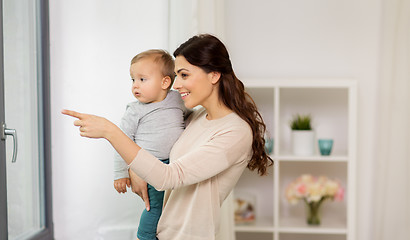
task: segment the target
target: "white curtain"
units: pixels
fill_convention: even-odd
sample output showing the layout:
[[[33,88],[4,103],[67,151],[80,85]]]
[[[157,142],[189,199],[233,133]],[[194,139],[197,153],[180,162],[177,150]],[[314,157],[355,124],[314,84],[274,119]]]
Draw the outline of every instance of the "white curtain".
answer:
[[[380,112],[379,119],[375,119],[376,123],[379,122],[377,130],[379,134],[379,145],[377,149],[376,170],[374,185],[375,192],[374,200],[373,239],[380,240],[410,240],[410,0],[384,0],[381,51],[381,66],[380,97],[379,101]]]
[[[195,35],[201,33],[209,33],[215,35],[223,41],[224,39],[224,1],[212,0],[169,0],[169,50],[171,54],[179,45]]]
[[[168,51],[172,54],[177,47],[194,35],[202,33],[208,33],[217,36],[220,40],[224,41],[224,1],[216,0],[169,0],[169,47]],[[234,221],[233,198],[231,193],[222,206],[220,219],[221,223],[219,232],[217,236],[217,240],[235,240],[234,227]]]

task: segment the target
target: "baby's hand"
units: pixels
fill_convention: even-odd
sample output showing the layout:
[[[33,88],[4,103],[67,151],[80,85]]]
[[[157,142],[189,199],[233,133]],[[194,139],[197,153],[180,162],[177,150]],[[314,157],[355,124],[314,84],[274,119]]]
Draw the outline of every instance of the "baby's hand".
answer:
[[[130,178],[123,178],[115,180],[114,181],[114,187],[118,192],[119,193],[123,193],[127,192],[127,187],[130,187]]]

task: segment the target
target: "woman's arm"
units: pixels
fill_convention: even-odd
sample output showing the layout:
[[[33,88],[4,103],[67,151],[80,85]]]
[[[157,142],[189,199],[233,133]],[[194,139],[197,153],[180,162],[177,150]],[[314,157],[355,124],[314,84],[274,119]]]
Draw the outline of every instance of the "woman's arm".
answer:
[[[79,113],[67,110],[63,110],[63,114],[79,118],[73,124],[80,127],[80,135],[84,137],[95,138],[106,138],[127,163],[130,164],[130,169],[140,177],[158,190],[163,190],[176,188],[200,182],[210,178],[236,164],[246,164],[250,157],[252,140],[252,133],[247,123],[237,124],[233,124],[228,128],[218,132],[212,139],[200,147],[191,150],[170,164],[164,164],[147,151],[139,151],[142,149],[124,134],[116,125],[104,118],[92,115]]]
[[[193,148],[190,147],[183,155],[174,160],[168,165],[159,161],[155,161],[155,157],[147,151],[143,150],[139,151],[135,159],[130,165],[130,169],[147,182],[159,191],[177,188],[197,183],[213,177],[231,167],[235,166],[242,166],[246,167],[247,163],[251,156],[251,152],[252,134],[250,128],[246,125],[233,125],[226,129],[218,132],[201,146]],[[186,146],[186,144],[181,143],[181,137],[179,141],[180,146]],[[191,141],[191,139],[183,139],[182,141]]]
[[[77,118],[78,120],[74,121],[74,126],[79,126],[80,134],[82,137],[95,138],[104,138],[108,140],[115,149],[129,165],[133,160],[141,148],[135,143],[113,123],[104,118],[93,115],[86,114],[73,111],[69,110],[62,110],[63,114]],[[146,206],[148,212],[150,207],[146,184],[138,176],[134,174],[130,174],[132,190],[142,198]]]
[[[74,121],[74,125],[79,127],[81,137],[96,138],[104,138],[110,142],[110,143],[121,156],[127,164],[131,163],[141,148],[135,143],[113,123],[106,119],[98,116],[81,113],[69,110],[62,110],[63,114],[77,118],[78,120]]]

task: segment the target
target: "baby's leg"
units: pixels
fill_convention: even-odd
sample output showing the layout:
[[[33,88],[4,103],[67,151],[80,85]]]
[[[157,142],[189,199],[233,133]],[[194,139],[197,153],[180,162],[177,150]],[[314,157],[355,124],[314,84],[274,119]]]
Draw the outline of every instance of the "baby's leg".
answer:
[[[155,188],[148,184],[148,193],[150,204],[150,211],[144,210],[141,216],[137,234],[137,238],[140,240],[156,240],[157,225],[162,212],[163,201],[164,193],[163,191],[157,191]],[[163,163],[168,163],[167,159],[166,161]]]

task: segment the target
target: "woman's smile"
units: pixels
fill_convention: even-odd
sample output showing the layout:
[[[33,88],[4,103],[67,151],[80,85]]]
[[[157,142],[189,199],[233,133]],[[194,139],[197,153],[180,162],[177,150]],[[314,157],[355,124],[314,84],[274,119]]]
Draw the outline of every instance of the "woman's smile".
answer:
[[[187,92],[180,92],[182,100],[183,98],[183,100],[191,93]]]

